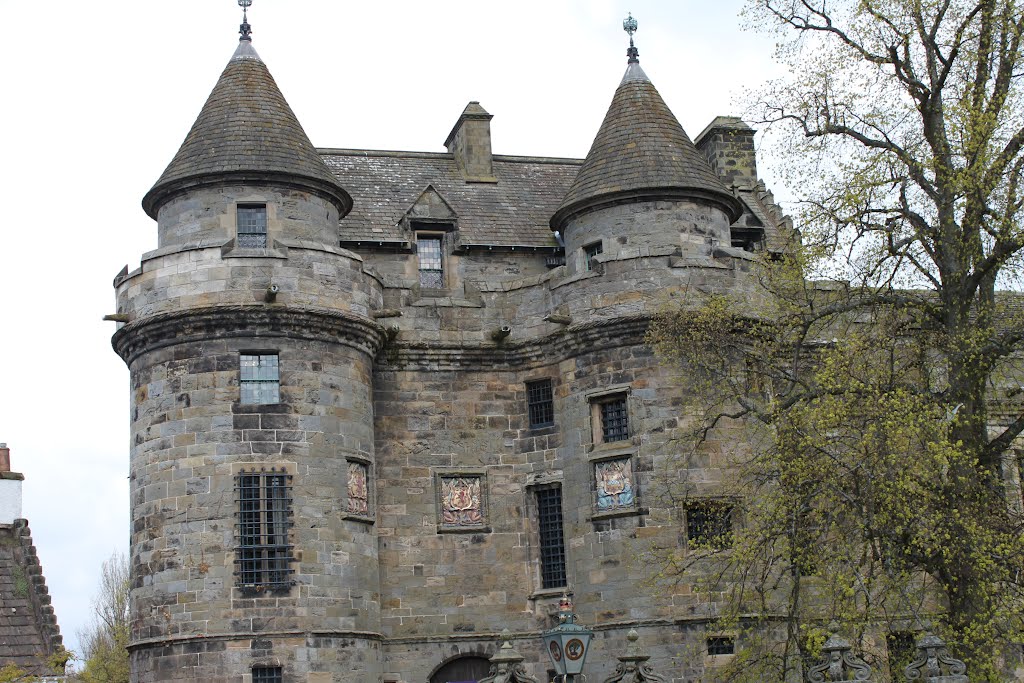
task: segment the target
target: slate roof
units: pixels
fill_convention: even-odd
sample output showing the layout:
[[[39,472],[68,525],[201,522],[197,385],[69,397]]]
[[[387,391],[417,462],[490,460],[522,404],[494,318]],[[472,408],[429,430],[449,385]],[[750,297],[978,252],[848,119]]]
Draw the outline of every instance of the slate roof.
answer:
[[[0,667],[10,663],[34,675],[51,676],[58,673],[49,668],[47,659],[62,648],[62,640],[26,520],[16,520],[13,525],[0,526]]]
[[[716,200],[728,210],[733,221],[739,217],[742,208],[691,141],[637,61],[631,60],[581,170],[551,220],[552,229],[560,229],[574,215],[597,207],[628,200],[693,196]]]
[[[181,147],[158,181],[143,199],[143,208],[154,219],[163,200],[184,189],[219,182],[241,175],[250,180],[268,178],[279,184],[303,187],[315,191],[336,203],[344,216],[352,200],[327,168],[293,113],[269,71],[248,40],[243,39],[226,67]]]
[[[548,222],[580,168],[581,160],[496,155],[492,161],[497,183],[467,183],[458,170],[452,154],[325,149],[320,151],[326,163],[353,198],[353,209],[340,225],[341,242],[402,241],[412,239],[401,224],[406,214],[429,184],[456,212],[459,244],[509,246],[557,247]]]

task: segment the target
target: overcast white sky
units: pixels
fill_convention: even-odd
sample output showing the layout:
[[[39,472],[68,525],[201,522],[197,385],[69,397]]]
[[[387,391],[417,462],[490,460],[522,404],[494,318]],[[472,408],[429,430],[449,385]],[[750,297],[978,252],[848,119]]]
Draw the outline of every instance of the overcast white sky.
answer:
[[[24,512],[31,526],[67,647],[77,648],[76,631],[87,622],[101,562],[115,550],[127,551],[129,533],[128,466],[129,443],[128,372],[108,343],[115,326],[100,319],[115,310],[111,280],[125,264],[135,269],[143,252],[156,247],[156,229],[139,202],[173,156],[235,48],[241,12],[234,0],[102,0],[95,2],[0,0],[0,59],[4,91],[0,107],[0,267],[3,328],[0,332],[0,440],[10,444],[13,468],[26,474]],[[636,41],[643,67],[692,138],[717,114],[743,114],[739,96],[781,72],[772,62],[772,40],[740,28],[741,0],[612,0],[422,1],[256,0],[250,12],[256,46],[315,146],[438,151],[468,100],[478,100],[492,115],[493,151],[502,154],[584,157],[624,70],[627,39],[620,25],[628,10],[640,21]]]

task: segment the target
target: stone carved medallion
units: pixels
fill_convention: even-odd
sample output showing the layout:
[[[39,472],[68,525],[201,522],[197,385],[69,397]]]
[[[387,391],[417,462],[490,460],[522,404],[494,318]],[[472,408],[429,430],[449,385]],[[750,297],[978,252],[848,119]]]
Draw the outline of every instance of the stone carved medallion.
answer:
[[[480,526],[484,522],[481,492],[481,476],[461,476],[459,477],[442,477],[440,481],[441,495],[441,505],[442,525],[449,527],[459,527]]]
[[[357,515],[369,515],[368,503],[368,465],[358,462],[348,462],[348,482],[347,486],[348,496],[348,512]]]
[[[595,479],[597,495],[597,508],[599,512],[634,507],[635,499],[631,467],[629,458],[600,461],[595,464]]]

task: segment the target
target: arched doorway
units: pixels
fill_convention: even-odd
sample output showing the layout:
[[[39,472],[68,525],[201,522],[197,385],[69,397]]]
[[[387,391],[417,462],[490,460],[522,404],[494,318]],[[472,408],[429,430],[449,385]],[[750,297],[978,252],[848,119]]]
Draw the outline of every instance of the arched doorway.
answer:
[[[475,683],[488,675],[490,664],[488,659],[477,656],[465,656],[450,661],[441,667],[430,679],[430,683]]]

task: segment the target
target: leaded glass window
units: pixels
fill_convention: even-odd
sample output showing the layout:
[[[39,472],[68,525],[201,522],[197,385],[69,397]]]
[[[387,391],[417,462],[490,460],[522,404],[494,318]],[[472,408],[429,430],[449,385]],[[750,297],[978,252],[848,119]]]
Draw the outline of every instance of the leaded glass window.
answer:
[[[555,486],[549,488],[537,489],[536,494],[538,513],[542,589],[566,587],[566,562],[563,524],[561,487]]]
[[[240,359],[240,403],[245,404],[274,404],[280,402],[280,390],[279,359],[277,354],[241,354]]]
[[[291,476],[282,471],[257,471],[239,472],[235,478],[235,488],[237,511],[236,536],[237,541],[235,562],[239,588],[255,591],[285,589],[291,586],[291,572],[292,548],[287,538],[292,522]]]
[[[548,427],[554,423],[553,398],[551,379],[526,383],[527,392],[529,424],[530,428]]]
[[[420,286],[428,288],[444,288],[444,281],[442,247],[442,238],[438,236],[422,236],[417,236],[417,254],[420,277]]]
[[[267,209],[265,204],[242,204],[237,206],[237,246],[245,248],[264,248],[268,247],[267,234]]]

